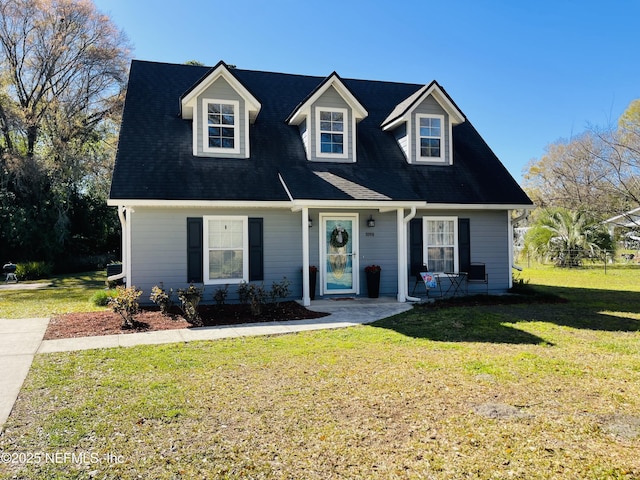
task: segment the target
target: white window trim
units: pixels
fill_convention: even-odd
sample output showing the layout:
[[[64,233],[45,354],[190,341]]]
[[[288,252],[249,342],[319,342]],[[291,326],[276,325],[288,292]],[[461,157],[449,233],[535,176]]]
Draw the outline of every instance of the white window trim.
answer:
[[[459,269],[459,250],[458,227],[458,216],[423,216],[423,257],[428,268],[435,273],[445,273],[445,272],[435,271],[431,270],[428,255],[428,221],[452,221],[454,230],[453,234],[454,238],[454,244],[453,246],[454,250],[453,254],[454,264],[454,268],[453,272],[446,272],[448,273],[458,273]]]
[[[203,216],[203,276],[204,284],[214,285],[239,283],[249,281],[249,259],[248,224],[248,216],[213,215]],[[243,224],[243,273],[241,278],[209,279],[209,253],[210,249],[209,244],[209,220],[220,220],[222,219],[231,221],[238,220],[242,220]]]
[[[326,107],[316,106],[315,109],[315,146],[316,158],[346,159],[349,158],[349,142],[351,127],[348,117],[348,110],[344,108]],[[321,152],[321,141],[320,116],[321,112],[339,112],[343,114],[343,154]]]
[[[202,100],[202,151],[205,153],[232,154],[240,154],[240,103],[236,100],[232,100],[212,99],[206,98]],[[209,147],[208,144],[209,135],[208,128],[208,105],[213,103],[233,105],[234,111],[234,118],[235,122],[233,126],[234,130],[234,148],[227,148]]]
[[[429,162],[444,163],[446,158],[445,153],[446,138],[445,131],[445,116],[438,114],[416,114],[415,119],[415,149],[416,161],[421,162]],[[441,126],[440,145],[440,157],[425,157],[421,156],[420,120],[424,118],[435,118],[440,119]],[[433,136],[428,138],[434,138]]]

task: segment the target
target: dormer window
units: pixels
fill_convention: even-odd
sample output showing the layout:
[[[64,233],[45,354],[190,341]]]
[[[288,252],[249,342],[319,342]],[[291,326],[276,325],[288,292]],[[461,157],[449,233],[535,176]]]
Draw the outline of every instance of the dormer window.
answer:
[[[286,120],[287,124],[298,126],[308,161],[347,163],[355,163],[357,159],[357,123],[367,117],[367,111],[335,72],[324,80],[300,102]]]
[[[200,157],[235,159],[250,159],[250,125],[254,124],[261,109],[261,104],[255,97],[223,62],[220,62],[180,97],[181,117],[192,122],[193,156]]]
[[[323,109],[319,108],[316,110],[317,118],[316,123],[318,130],[317,138],[321,139],[317,144],[317,157],[323,157],[346,158],[347,154],[345,150],[345,135],[348,135],[348,128],[346,127],[347,113],[347,109]]]
[[[453,127],[464,122],[465,117],[442,88],[434,81],[430,84],[422,87],[398,104],[381,124],[382,129],[392,133],[403,152],[409,164],[424,164],[428,163],[444,165],[450,165],[454,164],[453,151]]]
[[[434,161],[443,161],[442,149],[443,141],[443,136],[444,116],[424,115],[417,115],[416,119],[418,124],[417,147],[416,149],[419,154],[419,160]]]
[[[203,150],[210,153],[239,153],[239,143],[238,139],[239,135],[238,121],[239,102],[235,101],[203,100],[203,110],[204,116],[203,125],[204,129],[203,136],[205,140]]]

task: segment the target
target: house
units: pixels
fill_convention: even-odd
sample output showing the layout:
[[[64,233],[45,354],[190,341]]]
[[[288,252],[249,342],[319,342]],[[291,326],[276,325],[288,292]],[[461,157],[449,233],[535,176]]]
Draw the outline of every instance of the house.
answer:
[[[614,216],[603,221],[607,228],[611,237],[615,239],[616,228],[622,233],[622,244],[623,248],[628,249],[638,250],[640,254],[640,207],[637,207],[624,213]],[[636,254],[625,253],[622,257],[628,260],[633,260],[638,261],[640,256]]]
[[[194,283],[203,284],[210,293],[227,284],[231,295],[240,282],[263,282],[267,287],[287,277],[293,296],[310,305],[309,265],[318,266],[317,297],[366,295],[365,266],[372,264],[381,266],[380,294],[407,301],[413,282],[412,274],[424,263],[433,272],[467,272],[472,262],[485,263],[491,292],[504,292],[511,286],[512,238],[511,214],[515,210],[532,208],[532,203],[444,89],[436,81],[423,85],[341,78],[335,71],[325,78],[231,68],[223,62],[211,67],[133,61],[131,69],[108,205],[117,206],[122,228],[123,276],[127,283],[147,291],[160,282],[175,289]]]

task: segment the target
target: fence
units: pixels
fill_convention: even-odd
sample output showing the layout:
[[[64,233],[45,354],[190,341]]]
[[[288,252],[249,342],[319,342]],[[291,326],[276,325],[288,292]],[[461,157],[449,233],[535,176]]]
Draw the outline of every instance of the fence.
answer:
[[[605,250],[592,254],[590,252],[582,250],[563,250],[557,251],[543,259],[538,258],[528,253],[521,255],[518,260],[525,263],[529,268],[533,262],[535,263],[552,264],[561,267],[571,268],[590,267],[599,267],[603,268],[606,274],[607,267],[614,264],[619,265],[640,266],[640,251],[635,253],[630,253],[626,252],[618,254],[614,251],[610,250]]]

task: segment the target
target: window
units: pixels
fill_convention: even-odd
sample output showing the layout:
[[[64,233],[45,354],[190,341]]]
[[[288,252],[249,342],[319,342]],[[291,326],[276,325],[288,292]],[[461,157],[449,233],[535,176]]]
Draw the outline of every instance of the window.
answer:
[[[322,109],[318,108],[316,111],[317,134],[317,144],[316,153],[318,157],[332,157],[347,158],[348,153],[346,144],[347,138],[347,109]]]
[[[458,272],[458,235],[457,228],[458,224],[457,217],[423,217],[424,236],[423,253],[424,260],[430,271],[437,272]]]
[[[226,283],[239,282],[248,280],[248,217],[222,216],[205,216],[204,221],[204,243],[205,255],[204,261],[205,283]]]
[[[439,115],[435,116],[417,115],[416,120],[418,128],[417,139],[417,155],[418,159],[430,161],[439,161],[443,160],[443,139],[444,117]]]
[[[203,151],[207,152],[228,153],[239,153],[239,119],[238,115],[239,109],[239,102],[231,101],[205,100],[203,109],[204,115]]]

